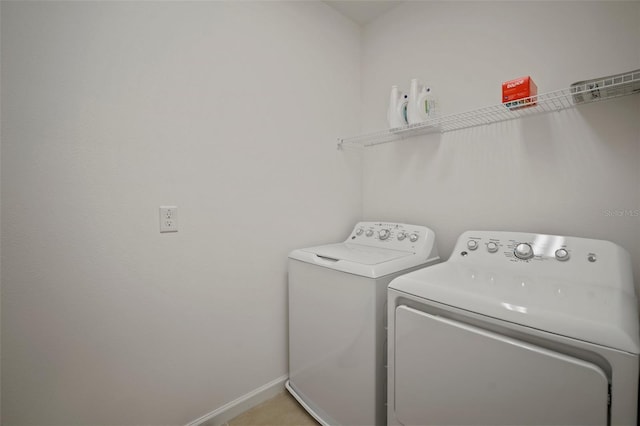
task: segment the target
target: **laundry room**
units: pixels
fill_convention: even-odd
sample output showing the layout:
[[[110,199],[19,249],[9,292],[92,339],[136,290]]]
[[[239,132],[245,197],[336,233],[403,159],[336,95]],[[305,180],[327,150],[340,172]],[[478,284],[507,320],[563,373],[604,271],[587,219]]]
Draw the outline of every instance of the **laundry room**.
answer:
[[[488,233],[505,231],[610,241],[627,251],[637,290],[640,284],[640,1],[381,1],[126,1],[81,2],[0,1],[0,355],[0,422],[4,425],[218,425],[283,391],[289,378],[289,255],[298,249],[360,238],[358,223],[370,224],[378,236],[387,223],[404,224],[391,235],[394,244],[408,244],[414,233],[421,243],[432,231],[441,262],[461,252],[458,237],[471,230],[486,232],[482,246],[493,241]],[[390,131],[389,112],[391,87],[408,95],[418,80],[437,106],[432,126],[408,123]],[[528,76],[538,91],[533,104],[513,111],[502,105],[503,83]],[[622,93],[599,86],[580,94],[596,102],[578,100],[575,90],[591,81],[619,81],[609,76],[620,76]],[[561,92],[569,104],[542,111],[548,95]],[[482,115],[497,105],[497,120]]]

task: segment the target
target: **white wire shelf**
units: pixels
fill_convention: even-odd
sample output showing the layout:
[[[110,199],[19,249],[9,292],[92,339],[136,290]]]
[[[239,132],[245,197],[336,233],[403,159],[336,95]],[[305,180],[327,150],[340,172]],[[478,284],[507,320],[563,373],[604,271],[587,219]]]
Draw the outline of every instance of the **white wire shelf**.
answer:
[[[441,133],[514,119],[532,115],[565,109],[588,103],[600,101],[633,94],[640,93],[640,69],[628,73],[620,74],[600,79],[576,83],[569,88],[530,97],[520,101],[529,106],[508,107],[504,103],[470,111],[436,118],[417,124],[344,138],[338,138],[338,149],[347,146],[357,146],[366,147],[428,133]]]

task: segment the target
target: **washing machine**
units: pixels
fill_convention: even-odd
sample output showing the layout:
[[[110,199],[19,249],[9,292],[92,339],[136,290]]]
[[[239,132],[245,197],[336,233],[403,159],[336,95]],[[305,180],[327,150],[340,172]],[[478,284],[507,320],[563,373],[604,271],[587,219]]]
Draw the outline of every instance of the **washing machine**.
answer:
[[[285,387],[317,421],[324,425],[382,425],[386,423],[385,399],[386,395],[386,295],[389,282],[401,274],[439,262],[433,231],[423,226],[382,222],[362,222],[357,224],[345,242],[296,250],[290,253],[288,269],[289,291],[289,377]]]
[[[639,335],[637,303],[629,255],[624,249],[608,241],[517,232],[471,231],[461,235],[450,258],[446,262],[399,277],[389,284],[388,424],[396,425],[637,425]]]

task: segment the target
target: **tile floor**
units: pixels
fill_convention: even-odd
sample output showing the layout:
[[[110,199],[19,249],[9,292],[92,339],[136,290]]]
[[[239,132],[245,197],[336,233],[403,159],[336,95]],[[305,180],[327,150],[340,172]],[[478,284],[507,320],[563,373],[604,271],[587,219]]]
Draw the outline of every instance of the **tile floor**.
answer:
[[[318,424],[298,403],[287,391],[283,392],[230,420],[225,426],[318,426]]]

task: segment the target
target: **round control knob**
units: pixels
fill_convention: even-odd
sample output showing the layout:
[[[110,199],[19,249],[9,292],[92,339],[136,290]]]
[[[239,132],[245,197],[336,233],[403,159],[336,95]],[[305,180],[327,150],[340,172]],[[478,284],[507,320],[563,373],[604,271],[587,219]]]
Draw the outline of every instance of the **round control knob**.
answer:
[[[356,235],[360,236],[361,235],[363,234],[364,230],[363,228],[358,228],[356,231]]]
[[[367,237],[371,237],[373,234],[374,233],[372,229],[368,229],[365,234]]]
[[[526,260],[531,258],[535,255],[534,254],[532,247],[527,243],[519,243],[516,247],[514,251],[515,256],[518,258]]]
[[[490,242],[487,244],[487,248],[488,252],[493,253],[497,252],[498,250],[498,245],[494,242]]]
[[[409,240],[412,242],[416,242],[418,240],[419,236],[417,233],[414,233],[409,236]]]
[[[476,250],[478,247],[478,242],[475,240],[470,240],[467,242],[467,246],[469,250]]]
[[[407,236],[408,235],[404,232],[400,232],[397,236],[397,240],[399,241],[403,241]]]
[[[380,240],[386,240],[390,235],[390,231],[387,229],[383,229],[379,231],[378,234]]]
[[[569,252],[565,249],[562,248],[555,251],[555,256],[557,260],[561,261],[565,261],[569,259]]]

